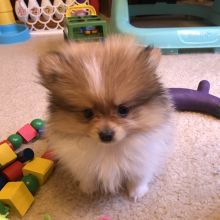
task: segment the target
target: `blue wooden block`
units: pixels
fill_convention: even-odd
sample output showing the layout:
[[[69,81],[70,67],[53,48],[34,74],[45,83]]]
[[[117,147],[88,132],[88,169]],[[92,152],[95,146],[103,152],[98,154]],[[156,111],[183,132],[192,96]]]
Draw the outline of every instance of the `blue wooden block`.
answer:
[[[2,175],[0,177],[0,190],[3,188],[8,181],[6,177]]]

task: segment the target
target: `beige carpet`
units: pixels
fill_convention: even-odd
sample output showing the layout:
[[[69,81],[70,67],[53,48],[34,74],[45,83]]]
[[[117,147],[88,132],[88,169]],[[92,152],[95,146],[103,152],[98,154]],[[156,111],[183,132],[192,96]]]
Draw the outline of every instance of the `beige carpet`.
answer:
[[[175,138],[175,150],[166,167],[163,174],[155,179],[150,191],[141,202],[134,203],[128,199],[125,193],[115,196],[89,198],[80,194],[67,174],[58,167],[49,180],[38,192],[33,205],[23,219],[27,220],[42,220],[45,213],[51,214],[52,220],[96,220],[101,216],[105,214],[109,216],[114,220],[175,220],[179,219],[190,220],[215,220],[220,219],[220,121],[210,116],[193,113],[175,113],[175,120],[176,129]],[[35,83],[37,74],[36,69],[37,57],[48,49],[52,49],[62,40],[62,36],[48,36],[46,37],[35,37],[26,43],[18,45],[6,46],[0,46],[0,137],[3,139],[34,118],[39,117],[46,118],[46,92],[42,87]],[[179,87],[196,88],[198,83],[202,79],[208,79],[211,83],[211,93],[220,96],[220,55],[214,54],[191,54],[193,55],[163,56],[159,70],[166,87]],[[44,146],[38,143],[38,151]],[[13,214],[10,219],[18,219]]]

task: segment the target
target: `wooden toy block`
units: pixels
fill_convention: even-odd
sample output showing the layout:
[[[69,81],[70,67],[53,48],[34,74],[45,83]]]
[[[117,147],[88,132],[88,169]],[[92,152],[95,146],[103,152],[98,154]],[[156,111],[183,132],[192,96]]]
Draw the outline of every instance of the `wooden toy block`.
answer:
[[[0,142],[0,146],[1,145],[5,143],[9,145],[14,152],[14,148],[13,145],[9,142],[11,141],[5,140],[4,140]]]
[[[27,142],[29,142],[35,138],[38,134],[36,130],[29,124],[24,125],[21,129],[19,129],[17,133]]]
[[[0,174],[0,190],[5,186],[8,181],[6,177],[4,175]]]
[[[11,148],[7,143],[4,143],[0,145],[0,168],[5,166],[14,161],[17,157],[17,156]]]
[[[8,205],[13,209],[18,212],[23,217],[33,202],[34,200],[34,198],[27,188],[23,182],[8,182],[0,192],[0,201]]]
[[[56,163],[58,162],[58,158],[56,158],[52,150],[48,150],[40,157],[43,158],[48,159],[54,161],[52,162]]]
[[[21,179],[23,176],[22,169],[24,165],[24,164],[19,161],[15,161],[15,162],[6,167],[2,172],[2,174],[6,177],[8,181],[16,181],[21,180]]]
[[[44,182],[45,182],[51,173],[53,169],[54,165],[54,162],[52,160],[44,159],[46,158],[35,157],[33,160],[26,164],[23,168],[23,174],[24,176],[28,174],[32,174],[32,175],[36,176],[41,186]]]

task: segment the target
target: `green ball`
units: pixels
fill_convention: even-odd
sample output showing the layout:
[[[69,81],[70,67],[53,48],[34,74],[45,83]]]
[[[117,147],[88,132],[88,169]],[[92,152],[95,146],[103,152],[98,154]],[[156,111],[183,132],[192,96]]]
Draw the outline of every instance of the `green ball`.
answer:
[[[45,124],[43,120],[39,119],[35,119],[31,122],[31,126],[37,130],[38,130],[43,127],[44,127],[44,123]]]
[[[1,202],[0,203],[0,214],[2,215],[6,215],[9,211],[9,207],[5,205]]]
[[[15,149],[15,150],[19,148],[22,144],[23,140],[21,136],[17,134],[13,134],[8,137],[8,141],[12,144]]]
[[[26,186],[32,194],[35,194],[37,191],[39,187],[39,182],[38,180],[34,175],[30,174],[25,176],[22,178],[22,180],[25,184]]]

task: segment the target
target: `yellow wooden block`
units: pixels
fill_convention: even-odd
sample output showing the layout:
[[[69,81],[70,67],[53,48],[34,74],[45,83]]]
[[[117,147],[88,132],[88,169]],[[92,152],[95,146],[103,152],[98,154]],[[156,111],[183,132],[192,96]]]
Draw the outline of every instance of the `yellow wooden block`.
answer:
[[[33,202],[34,200],[34,198],[26,186],[23,182],[8,182],[3,188],[0,192],[0,201],[8,205],[13,209],[18,212],[23,217]]]
[[[5,166],[13,161],[17,158],[17,155],[15,153],[7,143],[4,143],[0,145],[0,167],[3,166]]]
[[[52,160],[44,159],[46,158],[35,157],[32,161],[28,162],[23,168],[23,175],[31,174],[37,177],[38,180],[41,185],[46,181],[48,177],[51,173],[53,169],[54,165],[54,162]]]

